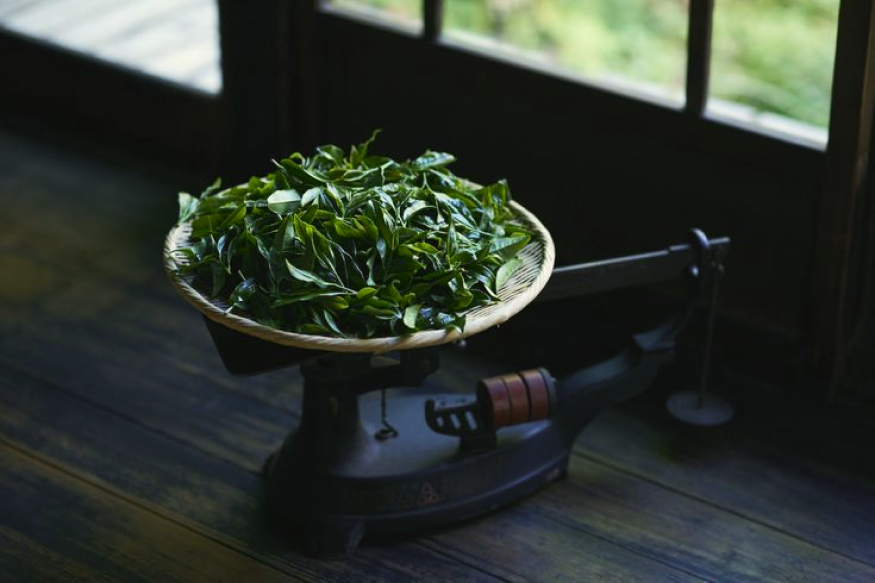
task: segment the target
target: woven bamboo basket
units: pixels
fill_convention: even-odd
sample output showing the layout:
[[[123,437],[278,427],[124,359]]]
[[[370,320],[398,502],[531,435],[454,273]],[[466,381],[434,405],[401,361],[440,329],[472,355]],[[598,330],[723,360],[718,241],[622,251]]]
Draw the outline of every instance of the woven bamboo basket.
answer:
[[[549,233],[538,218],[513,200],[510,204],[516,218],[532,231],[532,240],[517,256],[524,262],[498,292],[500,300],[467,311],[464,330],[426,330],[400,336],[360,339],[301,334],[266,326],[246,317],[244,313],[229,313],[229,303],[221,299],[211,299],[193,286],[193,276],[178,276],[174,272],[181,264],[179,259],[173,257],[173,250],[186,246],[191,229],[189,224],[179,224],[169,232],[164,245],[164,268],[171,282],[180,295],[206,317],[236,331],[281,345],[323,351],[371,353],[377,354],[392,351],[434,346],[471,336],[504,322],[528,305],[541,291],[551,275],[555,257],[555,249]]]

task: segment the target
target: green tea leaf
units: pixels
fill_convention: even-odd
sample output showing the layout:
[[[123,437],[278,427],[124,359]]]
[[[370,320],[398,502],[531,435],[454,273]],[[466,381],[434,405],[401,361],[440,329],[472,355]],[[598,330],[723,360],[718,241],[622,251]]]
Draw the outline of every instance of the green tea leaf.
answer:
[[[306,191],[301,199],[301,206],[305,207],[317,201],[322,192],[322,188],[311,188]]]
[[[343,290],[318,288],[318,289],[309,288],[286,294],[276,299],[272,303],[272,307],[281,307],[296,303],[308,302],[314,299],[345,295],[347,293]]]
[[[230,295],[230,303],[234,306],[240,307],[245,309],[247,301],[257,292],[257,281],[253,278],[248,278],[239,282]]]
[[[330,330],[340,337],[345,337],[345,334],[341,331],[336,322],[330,310],[326,309],[322,312],[323,319],[327,325]]]
[[[421,305],[419,304],[414,304],[407,307],[404,313],[403,320],[404,325],[411,329],[416,329],[416,325],[417,319]]]
[[[515,235],[517,236],[505,237],[500,237],[493,239],[490,245],[490,252],[505,252],[508,250],[515,252],[523,248],[528,243],[529,239],[529,235]]]
[[[523,263],[519,258],[514,257],[506,262],[497,270],[495,280],[495,290],[498,294],[501,290]]]
[[[186,192],[178,192],[179,216],[178,222],[181,223],[188,221],[197,209],[199,200]]]
[[[207,187],[200,197],[179,193],[179,222],[191,224],[190,244],[172,252],[179,260],[179,273],[193,273],[198,286],[218,297],[226,297],[233,308],[262,323],[302,333],[365,337],[402,334],[430,328],[464,329],[466,311],[493,301],[521,263],[515,256],[529,242],[530,234],[513,220],[509,190],[504,180],[482,187],[455,175],[446,166],[455,160],[451,154],[429,151],[411,161],[399,162],[370,152],[378,132],[347,152],[334,145],[319,146],[311,158],[296,152],[274,164],[275,172],[223,190],[218,181]]]
[[[286,259],[286,265],[292,277],[301,282],[314,284],[321,288],[326,288],[332,286],[332,284],[312,273],[296,267]]]
[[[270,195],[267,199],[267,206],[273,212],[281,216],[284,216],[295,211],[301,204],[301,195],[295,190],[290,189],[286,190],[277,190]]]
[[[365,299],[377,293],[376,289],[372,287],[364,287],[358,291],[356,295],[357,299]]]
[[[450,154],[438,152],[433,152],[429,151],[424,154],[415,160],[411,164],[416,170],[420,171],[428,169],[447,165],[455,161],[455,157]]]
[[[351,166],[360,166],[367,156],[369,147],[377,137],[381,131],[380,129],[376,129],[366,141],[356,146],[352,146],[351,150],[350,159],[349,161]]]
[[[333,227],[338,236],[345,238],[351,238],[353,239],[365,236],[364,230],[356,227],[341,219],[338,219],[332,222]]]
[[[246,214],[246,209],[245,205],[240,205],[236,210],[226,215],[223,221],[218,225],[218,230],[221,231],[239,223],[243,220]]]

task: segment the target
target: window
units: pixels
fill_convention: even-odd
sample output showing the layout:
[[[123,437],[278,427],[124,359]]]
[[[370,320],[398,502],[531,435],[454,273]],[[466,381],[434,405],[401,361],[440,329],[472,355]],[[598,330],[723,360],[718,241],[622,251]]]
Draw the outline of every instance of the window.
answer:
[[[503,52],[556,71],[579,76],[617,90],[647,95],[681,105],[683,101],[686,45],[686,1],[610,0],[474,0],[445,3],[444,35],[448,39],[487,51]]]
[[[66,0],[19,0],[0,4],[0,26],[7,29],[135,70],[212,94],[220,93],[222,85],[218,28],[218,12],[215,0],[129,0],[122,2],[99,0],[78,1]]]
[[[825,143],[829,119],[830,99],[839,5],[838,0],[734,0],[716,2],[711,60],[710,97],[707,110],[716,116],[734,119],[763,128],[801,137],[821,144]]]
[[[442,40],[561,75],[571,75],[614,91],[652,99],[674,107],[684,106],[688,72],[698,56],[704,58],[705,73],[688,81],[708,89],[705,115],[823,147],[826,139],[839,0],[696,0],[695,13],[687,0],[448,0],[436,3],[443,19]],[[416,0],[332,0],[331,5],[420,32],[423,2]],[[688,31],[692,25],[703,34],[689,42]]]

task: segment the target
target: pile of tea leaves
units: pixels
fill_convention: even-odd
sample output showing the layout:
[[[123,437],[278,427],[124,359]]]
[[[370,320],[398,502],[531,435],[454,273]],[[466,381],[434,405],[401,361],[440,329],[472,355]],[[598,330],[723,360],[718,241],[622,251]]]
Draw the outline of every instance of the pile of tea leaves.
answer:
[[[498,291],[522,262],[515,256],[529,242],[531,234],[514,218],[508,203],[511,197],[505,180],[481,187],[454,175],[446,166],[455,160],[451,154],[428,151],[416,159],[401,162],[368,153],[377,131],[370,139],[345,151],[334,145],[320,146],[311,158],[297,152],[275,164],[275,171],[263,177],[253,177],[245,184],[222,190],[218,180],[198,197],[179,193],[180,222],[192,225],[188,245],[172,251],[179,264],[177,275],[194,274],[194,285],[212,298],[222,298],[230,304],[230,310],[269,326],[293,332],[348,338],[396,336],[428,329],[465,329],[465,312],[498,299]]]

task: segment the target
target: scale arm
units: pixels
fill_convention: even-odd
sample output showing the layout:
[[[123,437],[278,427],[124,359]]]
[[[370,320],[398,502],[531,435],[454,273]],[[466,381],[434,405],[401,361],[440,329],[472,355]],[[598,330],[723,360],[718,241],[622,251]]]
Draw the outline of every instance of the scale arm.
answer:
[[[611,358],[580,370],[557,382],[546,369],[516,372],[480,380],[475,401],[464,399],[453,403],[429,401],[426,407],[426,421],[434,432],[461,437],[463,449],[476,450],[495,446],[497,429],[552,418],[566,442],[571,443],[599,411],[628,399],[648,388],[662,367],[673,360],[676,338],[688,322],[699,299],[721,273],[723,260],[729,251],[729,238],[708,239],[698,228],[690,231],[691,243],[684,245],[676,245],[662,251],[561,268],[557,269],[542,296],[547,295],[546,299],[557,299],[687,276],[690,282],[690,296],[678,313],[663,324],[648,331],[633,335],[626,349]]]
[[[703,258],[703,249],[707,249],[711,260],[721,264],[730,250],[730,239],[726,237],[708,239],[698,229],[691,231],[693,242],[686,244],[675,245],[663,250],[559,267],[555,267],[548,282],[534,302],[553,301],[612,290],[673,280],[685,275],[691,266],[699,265]]]

